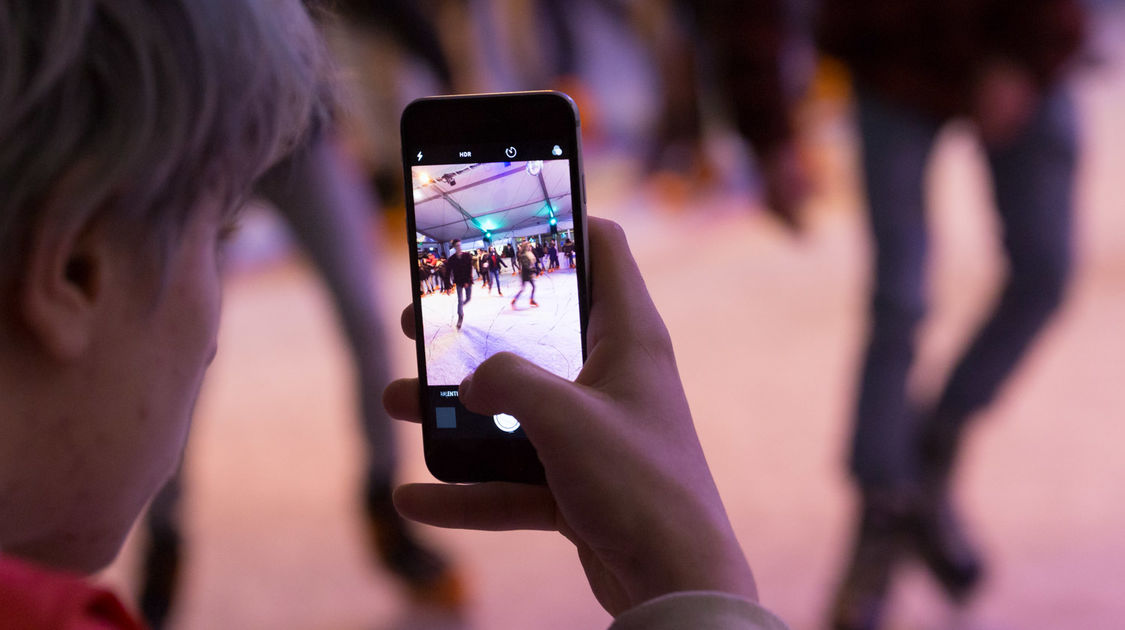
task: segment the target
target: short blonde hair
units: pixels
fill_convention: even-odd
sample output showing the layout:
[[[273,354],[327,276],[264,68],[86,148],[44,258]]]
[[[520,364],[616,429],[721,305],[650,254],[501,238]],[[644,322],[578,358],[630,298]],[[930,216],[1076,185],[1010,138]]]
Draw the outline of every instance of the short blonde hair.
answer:
[[[0,246],[6,253],[0,265],[21,264],[31,232],[39,222],[84,220],[101,211],[123,224],[175,235],[203,194],[216,194],[233,207],[268,166],[293,149],[326,116],[327,62],[315,30],[298,0],[0,0]],[[63,203],[50,203],[57,216],[48,216],[46,200],[64,194]]]

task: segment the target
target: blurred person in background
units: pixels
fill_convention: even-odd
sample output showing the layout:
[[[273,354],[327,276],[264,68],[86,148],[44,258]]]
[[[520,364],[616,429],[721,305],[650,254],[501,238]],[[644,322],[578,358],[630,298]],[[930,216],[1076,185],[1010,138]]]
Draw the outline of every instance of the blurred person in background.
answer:
[[[435,93],[452,93],[466,90],[454,57],[447,52],[449,46],[439,26],[443,12],[458,9],[464,0],[421,1],[417,0],[302,0],[324,33],[334,56],[346,70],[339,87],[341,139],[346,150],[361,166],[365,177],[381,202],[380,208],[390,211],[403,207],[402,168],[399,149],[398,120],[403,106],[414,97]]]
[[[762,200],[767,210],[791,230],[798,230],[798,214],[811,189],[808,168],[799,151],[792,114],[793,108],[811,73],[799,63],[801,34],[800,3],[789,0],[766,0],[751,2],[736,0],[675,0],[664,3],[664,10],[642,20],[661,77],[661,112],[647,160],[649,172],[687,175],[705,185],[711,183],[713,174],[704,146],[704,113],[701,105],[703,93],[714,91],[714,98],[737,131],[753,150],[762,184]]]
[[[567,93],[574,99],[582,113],[584,135],[588,142],[600,134],[596,100],[581,75],[585,69],[581,16],[591,3],[613,11],[624,0],[570,0],[566,2],[555,0],[462,0],[467,6],[473,34],[471,56],[479,60],[481,66],[472,70],[474,89],[480,91],[499,91],[545,89],[556,89]]]
[[[854,541],[831,614],[835,629],[879,628],[893,572],[908,551],[917,554],[953,602],[964,602],[982,581],[984,563],[955,511],[949,488],[967,426],[991,401],[1063,299],[1072,262],[1071,238],[1074,174],[1079,151],[1074,109],[1063,78],[1083,39],[1083,13],[1078,0],[962,0],[936,3],[923,0],[823,1],[816,34],[823,51],[842,60],[853,74],[869,225],[875,248],[871,325],[859,388],[850,465],[861,496]],[[906,391],[919,325],[926,313],[927,226],[924,187],[925,172],[937,133],[952,119],[969,119],[985,149],[1008,267],[1006,280],[995,306],[955,366],[936,400],[912,400]]]
[[[407,53],[420,60],[433,74],[443,92],[453,92],[454,74],[449,60],[443,49],[438,31],[432,16],[425,9],[424,4],[414,0],[303,0],[314,14],[328,12],[347,20],[350,24],[365,29],[377,31],[394,39]]]

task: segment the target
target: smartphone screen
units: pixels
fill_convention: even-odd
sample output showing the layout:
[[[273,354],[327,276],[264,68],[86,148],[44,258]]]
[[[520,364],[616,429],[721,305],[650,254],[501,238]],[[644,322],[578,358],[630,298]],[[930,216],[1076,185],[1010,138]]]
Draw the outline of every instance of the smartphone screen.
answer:
[[[570,100],[554,93],[517,94],[427,99],[428,115],[403,118],[404,157],[408,166],[407,210],[419,362],[424,414],[423,432],[428,463],[435,476],[450,481],[508,480],[540,482],[541,470],[517,418],[504,414],[486,416],[470,412],[458,400],[458,386],[482,361],[499,352],[511,352],[569,381],[577,377],[585,357],[586,285],[585,232],[577,120]],[[459,121],[438,138],[429,119]],[[561,103],[569,114],[555,121]],[[415,123],[428,128],[426,132],[414,132]]]

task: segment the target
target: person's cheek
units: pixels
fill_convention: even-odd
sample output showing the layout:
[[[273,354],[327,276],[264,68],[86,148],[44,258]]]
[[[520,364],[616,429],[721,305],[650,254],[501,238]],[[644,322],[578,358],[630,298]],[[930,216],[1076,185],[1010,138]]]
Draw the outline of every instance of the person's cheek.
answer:
[[[195,254],[189,264],[190,304],[185,305],[191,319],[184,325],[191,332],[189,337],[183,340],[185,359],[191,362],[184,367],[191,370],[192,405],[202,383],[205,372],[216,356],[222,297],[222,285],[220,275],[221,253],[212,234],[196,243]]]

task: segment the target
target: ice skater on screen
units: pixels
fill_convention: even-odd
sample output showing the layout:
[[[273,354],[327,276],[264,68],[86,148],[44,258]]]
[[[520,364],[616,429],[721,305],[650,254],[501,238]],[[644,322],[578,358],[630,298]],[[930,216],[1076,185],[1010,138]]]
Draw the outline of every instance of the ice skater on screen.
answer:
[[[506,268],[507,266],[503,261],[502,257],[496,252],[495,247],[490,247],[486,255],[486,259],[488,266],[488,272],[490,280],[489,287],[490,294],[494,285],[498,295],[503,296],[500,286],[500,278],[501,268]]]
[[[547,253],[549,260],[549,272],[552,272],[560,268],[558,250],[555,239],[551,239],[547,249]]]
[[[477,250],[477,268],[482,287],[488,288],[491,293],[490,256],[484,250]]]
[[[477,278],[480,280],[482,288],[488,285],[487,271],[484,266],[484,261],[485,257],[484,250],[478,248],[472,252],[473,260],[473,268],[477,274]]]
[[[535,307],[540,305],[534,300],[535,292],[535,283],[534,278],[537,261],[537,257],[532,251],[530,242],[524,242],[519,245],[519,256],[521,275],[521,284],[520,289],[511,302],[512,308],[517,308],[517,302],[522,295],[525,287],[529,282],[531,285],[531,291],[529,301],[530,306]]]
[[[530,251],[533,256],[533,264],[536,276],[542,275],[545,271],[542,260],[546,257],[546,250],[541,241],[539,242],[535,242],[530,246]]]
[[[510,259],[512,272],[513,276],[517,274],[519,267],[517,260],[517,253],[510,243],[504,245],[502,257]]]
[[[464,315],[463,308],[471,299],[473,280],[472,276],[474,263],[472,254],[462,251],[460,239],[454,239],[451,243],[454,251],[447,263],[457,296],[457,330],[461,328]]]

